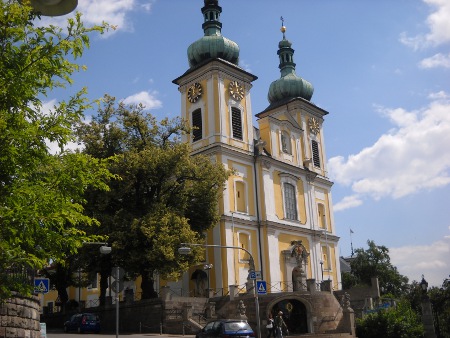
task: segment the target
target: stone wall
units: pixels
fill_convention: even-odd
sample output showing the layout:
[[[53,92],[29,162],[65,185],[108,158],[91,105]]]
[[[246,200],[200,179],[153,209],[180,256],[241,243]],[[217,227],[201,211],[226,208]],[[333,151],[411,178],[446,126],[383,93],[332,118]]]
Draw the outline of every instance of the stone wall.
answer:
[[[0,338],[15,337],[40,338],[40,316],[39,312],[40,306],[39,299],[35,297],[26,298],[16,294],[11,298],[6,300],[6,302],[0,305]]]

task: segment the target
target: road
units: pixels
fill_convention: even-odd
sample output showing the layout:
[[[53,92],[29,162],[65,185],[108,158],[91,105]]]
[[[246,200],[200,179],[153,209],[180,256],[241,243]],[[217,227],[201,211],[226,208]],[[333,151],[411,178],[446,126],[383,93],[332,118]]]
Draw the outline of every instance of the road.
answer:
[[[83,334],[73,333],[55,332],[47,332],[47,338],[105,338],[114,338],[117,336],[114,334],[88,334],[90,333]],[[151,337],[158,338],[194,338],[194,335],[178,335],[164,334],[144,333],[142,334],[119,334],[119,337],[136,338],[147,338]]]

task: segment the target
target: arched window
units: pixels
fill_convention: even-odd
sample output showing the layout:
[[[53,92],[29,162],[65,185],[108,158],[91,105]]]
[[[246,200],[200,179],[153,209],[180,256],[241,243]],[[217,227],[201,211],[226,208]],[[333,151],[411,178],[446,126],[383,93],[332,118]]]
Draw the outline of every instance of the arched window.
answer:
[[[196,109],[192,114],[192,127],[194,128],[193,131],[193,142],[195,142],[202,139],[202,118],[201,109]]]
[[[298,220],[297,209],[296,195],[296,191],[295,186],[289,183],[285,183],[283,184],[284,190],[285,218],[287,219],[294,220]]]
[[[237,108],[233,107],[231,109],[231,113],[232,133],[232,137],[236,139],[242,140],[243,138],[242,127],[242,123],[241,110]]]

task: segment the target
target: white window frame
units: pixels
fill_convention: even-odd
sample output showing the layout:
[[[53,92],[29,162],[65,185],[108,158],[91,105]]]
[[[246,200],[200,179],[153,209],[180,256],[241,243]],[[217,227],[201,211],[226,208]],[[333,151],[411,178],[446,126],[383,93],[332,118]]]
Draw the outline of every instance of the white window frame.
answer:
[[[298,206],[299,196],[297,184],[298,179],[291,175],[287,174],[280,174],[280,180],[282,192],[283,204],[283,215],[285,220],[294,221],[298,222],[299,220],[299,213]],[[292,185],[294,188],[295,197],[296,219],[287,218],[286,211],[286,204],[285,187],[285,183]]]

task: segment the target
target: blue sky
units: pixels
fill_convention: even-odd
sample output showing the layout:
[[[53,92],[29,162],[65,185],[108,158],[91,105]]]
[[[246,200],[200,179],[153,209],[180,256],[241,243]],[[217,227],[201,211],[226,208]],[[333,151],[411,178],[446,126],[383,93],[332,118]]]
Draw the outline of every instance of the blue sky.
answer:
[[[329,177],[335,182],[332,191],[336,232],[340,238],[341,256],[350,256],[350,228],[354,232],[351,237],[354,248],[367,248],[367,239],[389,248],[392,263],[411,280],[420,280],[423,273],[429,284],[439,286],[450,274],[450,3],[446,0],[276,0],[222,0],[222,34],[240,45],[240,66],[258,77],[250,91],[254,115],[268,107],[267,94],[270,83],[279,77],[277,49],[282,36],[280,16],[285,17],[286,36],[293,44],[296,73],[313,84],[315,90],[311,101],[328,111],[324,126]],[[76,89],[87,85],[90,99],[100,98],[105,92],[129,103],[143,103],[157,118],[179,116],[180,98],[177,87],[171,81],[188,70],[187,47],[203,35],[201,14],[202,0],[79,0],[78,8],[87,24],[99,23],[103,20],[118,26],[116,30],[101,37],[92,36],[90,48],[79,62],[87,66],[87,71],[74,75],[75,83],[71,90],[55,92],[47,98],[49,102],[66,97]],[[44,23],[63,24],[66,17],[43,19]]]

